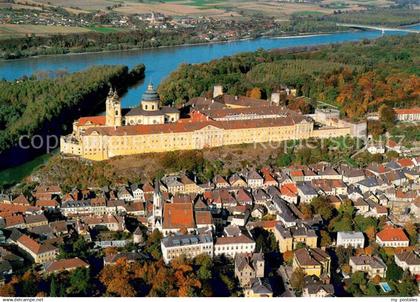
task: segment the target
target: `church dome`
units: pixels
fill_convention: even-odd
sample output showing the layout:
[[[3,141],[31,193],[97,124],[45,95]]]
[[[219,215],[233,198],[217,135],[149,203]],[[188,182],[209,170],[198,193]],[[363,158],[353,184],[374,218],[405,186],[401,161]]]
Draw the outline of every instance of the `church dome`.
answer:
[[[150,83],[147,88],[147,89],[144,93],[142,97],[142,100],[145,101],[153,101],[160,100],[159,97],[159,96],[153,86],[154,85]]]

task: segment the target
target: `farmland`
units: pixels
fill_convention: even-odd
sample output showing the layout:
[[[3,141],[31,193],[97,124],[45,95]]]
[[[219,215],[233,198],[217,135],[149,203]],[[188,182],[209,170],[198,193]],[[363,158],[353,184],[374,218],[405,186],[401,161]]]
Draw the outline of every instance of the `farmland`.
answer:
[[[0,39],[12,37],[24,36],[29,34],[35,34],[41,36],[46,36],[56,34],[61,34],[82,33],[89,32],[90,30],[86,28],[78,27],[53,26],[35,25],[27,25],[5,24],[0,24]]]

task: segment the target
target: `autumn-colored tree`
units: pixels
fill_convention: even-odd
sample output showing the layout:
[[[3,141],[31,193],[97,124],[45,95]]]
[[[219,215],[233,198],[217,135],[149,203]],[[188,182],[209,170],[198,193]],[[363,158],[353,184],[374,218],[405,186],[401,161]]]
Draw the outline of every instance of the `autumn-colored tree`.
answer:
[[[381,277],[378,275],[376,275],[372,280],[373,283],[377,285],[381,282]]]
[[[346,274],[349,274],[351,272],[351,268],[349,264],[345,264],[341,266],[342,271]]]
[[[132,285],[128,282],[130,281],[126,279],[115,278],[108,284],[107,288],[107,292],[113,295],[114,295],[122,297],[132,297],[136,296],[136,292]]]
[[[0,287],[0,297],[11,297],[16,296],[16,292],[14,287],[12,283],[10,282]]]
[[[260,88],[256,87],[253,88],[247,92],[247,96],[251,98],[260,99],[262,98],[262,92]]]
[[[412,222],[407,222],[404,226],[405,231],[406,231],[409,236],[410,241],[412,245],[415,245],[417,242],[417,237],[418,233],[415,224],[411,223]]]
[[[312,112],[313,108],[313,106],[309,103],[309,99],[301,97],[300,97],[290,100],[287,106],[290,109],[295,111],[299,111],[304,114],[308,114]]]
[[[298,268],[299,269],[294,270],[291,276],[290,280],[290,284],[291,284],[293,288],[301,290],[303,286],[304,278],[305,275],[302,269]]]
[[[172,260],[171,265],[175,272],[174,276],[175,276],[177,287],[179,288],[178,292],[179,296],[184,297],[191,296],[195,288],[197,289],[201,288],[201,282],[197,278],[193,272],[192,266],[187,262],[185,258],[181,257],[176,259]]]
[[[365,233],[370,241],[374,241],[375,240],[376,230],[374,226],[369,226],[365,229]]]
[[[360,256],[365,254],[365,249],[363,248],[357,248],[355,251],[355,256]]]
[[[118,253],[118,249],[115,247],[108,247],[103,250],[105,255],[105,256],[114,255]]]
[[[374,249],[372,246],[369,246],[365,248],[364,251],[365,254],[370,256],[373,255]]]
[[[132,280],[131,273],[130,264],[124,259],[119,259],[116,264],[111,266],[107,265],[103,268],[99,275],[99,280],[105,285],[107,293],[111,295],[119,296],[123,297],[125,296],[129,297],[131,296],[135,296],[136,293],[134,287],[130,284],[131,278]]]
[[[323,230],[320,231],[321,239],[321,243],[320,243],[322,247],[329,247],[331,245],[332,241],[331,237],[327,231]]]
[[[305,219],[310,219],[312,217],[313,213],[313,212],[312,208],[310,204],[302,203],[299,206],[299,210],[302,212],[304,220]]]
[[[290,264],[292,263],[294,254],[293,251],[285,251],[283,254],[283,259],[286,263]]]
[[[379,121],[373,120],[369,120],[367,125],[368,127],[368,134],[374,136],[372,137],[377,137],[383,134],[385,130],[381,122]]]
[[[393,127],[395,122],[396,116],[395,111],[389,106],[384,104],[380,106],[378,111],[379,115],[379,119],[380,121],[384,126],[387,130]]]

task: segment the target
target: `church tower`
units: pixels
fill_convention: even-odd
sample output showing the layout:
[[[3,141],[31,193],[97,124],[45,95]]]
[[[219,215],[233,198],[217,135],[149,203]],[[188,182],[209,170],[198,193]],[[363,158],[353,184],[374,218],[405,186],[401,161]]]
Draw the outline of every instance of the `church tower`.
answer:
[[[152,230],[157,229],[161,230],[162,228],[163,204],[162,199],[162,195],[160,191],[159,182],[157,179],[155,182],[155,187],[153,195],[153,203],[152,224]]]
[[[121,126],[122,124],[121,102],[116,90],[114,92],[112,88],[111,88],[108,94],[106,101],[106,125],[109,126]]]

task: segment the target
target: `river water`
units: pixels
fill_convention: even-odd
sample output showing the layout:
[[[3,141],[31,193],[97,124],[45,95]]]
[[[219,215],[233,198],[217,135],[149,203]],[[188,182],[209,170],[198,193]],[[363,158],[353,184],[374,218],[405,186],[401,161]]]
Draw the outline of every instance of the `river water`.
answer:
[[[55,56],[45,56],[9,61],[0,61],[0,78],[11,80],[41,71],[50,71],[65,70],[72,72],[81,70],[93,65],[104,64],[122,64],[131,67],[141,63],[146,64],[146,79],[138,85],[131,88],[123,98],[122,103],[123,107],[129,107],[138,105],[140,98],[148,83],[152,82],[156,85],[178,67],[182,63],[199,63],[242,52],[254,51],[261,48],[265,49],[286,48],[304,46],[310,46],[351,41],[358,41],[364,39],[373,39],[383,36],[380,31],[354,31],[310,36],[296,36],[277,38],[263,38],[222,43],[205,44],[190,46],[174,47],[140,50],[79,54],[74,54]],[[394,31],[396,32],[386,32],[385,35],[402,35],[406,33]],[[420,24],[411,28],[420,29]]]

